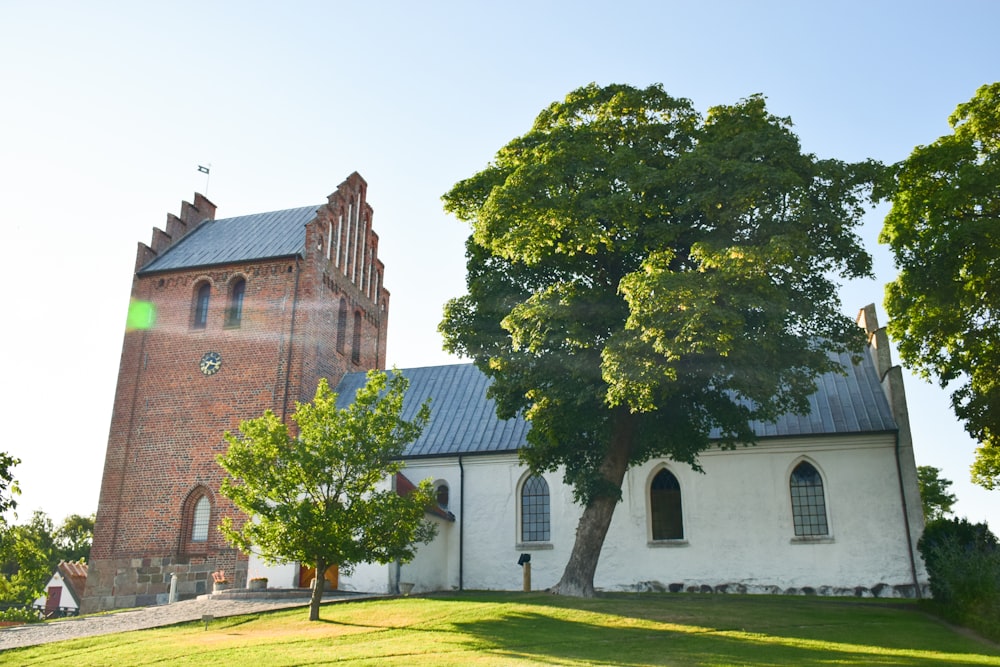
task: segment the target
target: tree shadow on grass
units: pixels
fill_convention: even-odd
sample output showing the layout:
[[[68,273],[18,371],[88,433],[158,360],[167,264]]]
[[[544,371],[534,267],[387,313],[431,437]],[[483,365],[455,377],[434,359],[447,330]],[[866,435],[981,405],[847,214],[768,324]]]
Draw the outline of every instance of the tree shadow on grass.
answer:
[[[832,663],[847,665],[951,666],[1000,664],[1000,657],[882,647],[731,630],[720,630],[698,626],[647,622],[638,623],[633,619],[608,616],[585,622],[555,618],[551,615],[512,611],[502,618],[453,623],[454,628],[469,637],[472,645],[503,658],[541,664],[551,663],[608,664],[631,666],[658,664],[683,665],[828,665]]]

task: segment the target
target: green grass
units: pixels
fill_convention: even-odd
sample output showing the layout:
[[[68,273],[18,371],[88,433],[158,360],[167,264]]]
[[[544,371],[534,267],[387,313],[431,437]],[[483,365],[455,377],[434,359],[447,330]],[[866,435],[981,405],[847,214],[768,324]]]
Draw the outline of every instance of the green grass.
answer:
[[[305,608],[219,619],[206,629],[201,622],[11,650],[0,655],[0,664],[35,665],[240,665],[494,665],[896,665],[917,666],[1000,665],[1000,648],[951,628],[921,612],[915,603],[832,598],[717,595],[609,595],[587,601],[532,593],[465,593],[445,596],[405,598],[323,606],[320,622],[309,623]]]

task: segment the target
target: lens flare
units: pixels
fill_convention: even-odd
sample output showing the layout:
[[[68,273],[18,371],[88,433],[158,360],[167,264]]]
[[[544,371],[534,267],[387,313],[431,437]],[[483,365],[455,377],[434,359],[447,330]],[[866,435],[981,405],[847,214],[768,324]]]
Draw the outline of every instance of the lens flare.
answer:
[[[156,310],[155,306],[152,302],[139,300],[132,300],[129,305],[127,320],[126,325],[127,330],[142,330],[151,329],[155,323],[156,315]]]

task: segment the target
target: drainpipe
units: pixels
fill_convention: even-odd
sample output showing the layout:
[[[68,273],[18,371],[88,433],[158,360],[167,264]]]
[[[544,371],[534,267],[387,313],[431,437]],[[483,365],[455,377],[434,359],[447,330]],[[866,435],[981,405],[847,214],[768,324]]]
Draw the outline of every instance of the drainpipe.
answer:
[[[464,469],[462,456],[458,455],[458,460],[460,471],[460,493],[459,518],[459,591],[464,591],[464,582],[463,578],[464,572]]]
[[[899,432],[897,429],[895,439],[895,458],[904,523],[911,574],[915,590],[915,595],[917,599],[922,598],[922,593],[917,574],[914,553],[914,548],[910,526],[901,465]]]

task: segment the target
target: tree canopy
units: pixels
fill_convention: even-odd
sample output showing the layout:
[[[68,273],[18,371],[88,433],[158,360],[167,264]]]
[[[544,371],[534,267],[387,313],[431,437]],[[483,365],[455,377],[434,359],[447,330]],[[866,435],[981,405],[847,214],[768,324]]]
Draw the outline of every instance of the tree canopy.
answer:
[[[405,445],[418,437],[429,418],[429,403],[425,403],[411,422],[401,418],[402,401],[409,383],[402,374],[370,371],[366,385],[358,390],[354,403],[343,409],[336,408],[337,396],[322,379],[311,403],[298,404],[293,417],[297,434],[269,410],[261,417],[241,422],[238,435],[226,433],[229,451],[218,460],[229,475],[222,483],[220,491],[249,516],[240,529],[228,518],[220,528],[232,543],[248,553],[255,546],[266,559],[275,562],[296,561],[315,565],[318,579],[310,607],[310,620],[318,620],[323,588],[323,572],[334,563],[347,573],[359,562],[409,561],[414,555],[416,543],[430,541],[435,528],[424,520],[424,513],[434,497],[429,480],[422,481],[411,494],[401,495],[379,484],[404,467],[399,458]]]
[[[534,471],[562,469],[584,509],[571,558],[556,591],[571,594],[592,595],[594,570],[627,468],[657,456],[697,465],[697,455],[714,441],[727,447],[754,442],[751,420],[771,420],[788,411],[806,412],[817,375],[842,369],[830,352],[861,349],[862,339],[852,319],[842,314],[833,278],[870,275],[871,262],[855,233],[880,166],[874,163],[848,164],[803,153],[788,119],[770,114],[761,95],[711,109],[703,119],[687,99],[671,98],[661,86],[587,85],[542,111],[529,132],[505,145],[484,170],[457,184],[443,197],[446,209],[473,227],[467,246],[467,294],[448,302],[441,328],[448,350],[470,357],[494,380],[490,391],[502,418],[523,411],[532,426],[523,459]]]
[[[947,491],[953,481],[939,477],[941,469],[931,466],[919,466],[917,470],[919,488],[922,505],[924,522],[928,522],[943,518],[950,513],[953,505],[957,500],[955,495]]]
[[[886,288],[885,306],[890,317],[888,331],[896,343],[902,361],[926,379],[936,379],[942,387],[952,387],[951,405],[971,436],[980,443],[972,472],[973,481],[989,489],[1000,483],[1000,379],[996,370],[1000,365],[1000,82],[982,86],[971,100],[958,106],[948,120],[954,131],[927,146],[917,146],[907,159],[896,165],[891,206],[880,239],[891,248],[899,274]]]
[[[6,521],[4,515],[8,510],[12,510],[16,508],[17,504],[15,496],[19,494],[20,490],[13,475],[12,468],[21,462],[20,460],[4,452],[0,452],[0,529],[4,528]]]

